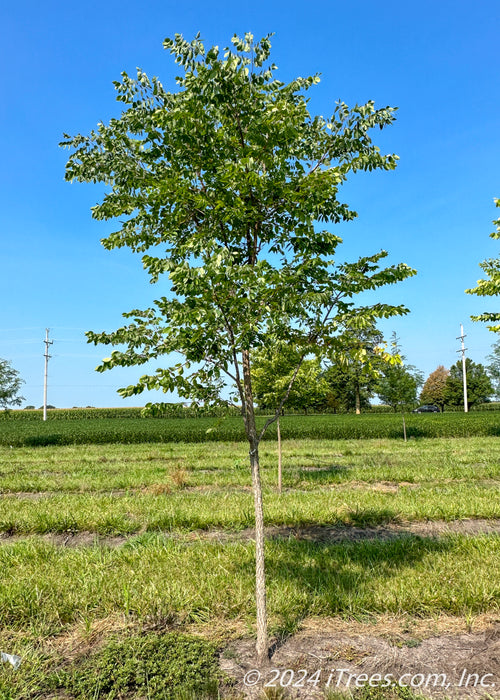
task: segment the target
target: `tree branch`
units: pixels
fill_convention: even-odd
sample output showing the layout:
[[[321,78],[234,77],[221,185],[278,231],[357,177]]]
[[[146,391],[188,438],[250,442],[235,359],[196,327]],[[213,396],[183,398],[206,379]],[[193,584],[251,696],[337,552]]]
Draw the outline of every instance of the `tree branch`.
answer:
[[[235,370],[235,375],[234,377],[225,370],[228,375],[235,381],[242,403],[243,410],[245,407],[245,399],[240,372],[233,329],[229,321],[222,305],[218,298],[215,288],[212,288],[215,302],[217,307],[221,313],[224,320],[225,327],[230,339],[230,346],[233,359],[233,363]]]

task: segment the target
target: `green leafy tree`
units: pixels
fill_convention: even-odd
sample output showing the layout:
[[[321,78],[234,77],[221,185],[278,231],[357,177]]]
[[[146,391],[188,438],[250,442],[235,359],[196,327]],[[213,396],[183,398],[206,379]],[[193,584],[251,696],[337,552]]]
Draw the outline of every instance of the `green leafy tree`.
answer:
[[[383,347],[383,335],[372,325],[362,328],[353,327],[343,335],[343,350],[334,354],[333,359],[323,375],[330,389],[327,400],[330,407],[339,410],[355,410],[356,414],[360,414],[363,407],[369,406],[369,400],[375,392],[382,369],[390,359]]]
[[[24,399],[24,397],[20,396],[19,392],[24,381],[19,377],[19,372],[12,367],[10,362],[0,358],[0,407],[6,410],[10,407],[20,405]]]
[[[335,362],[328,367],[324,373],[324,377],[328,385],[328,391],[326,399],[326,407],[335,412],[347,412],[355,410],[357,412],[368,407],[370,395],[359,385],[357,376],[351,371],[351,366],[339,362]]]
[[[480,266],[489,279],[479,279],[476,287],[471,289],[467,289],[465,293],[481,296],[496,296],[500,295],[500,258],[484,260]],[[500,312],[488,312],[475,316],[471,316],[472,320],[492,323],[493,325],[488,326],[489,330],[496,332],[500,332]],[[500,239],[500,218],[493,221],[496,226],[496,230],[489,235],[494,239]],[[500,199],[495,199],[495,205],[500,208]]]
[[[303,352],[300,348],[296,348],[286,345],[254,351],[251,355],[251,375],[254,400],[260,408],[274,410],[286,392],[289,385],[292,385],[284,407],[307,411],[324,406],[328,390],[328,386],[322,375],[322,370],[319,358],[315,357],[301,360]],[[292,377],[298,364],[300,368],[292,383]]]
[[[379,381],[378,392],[379,397],[383,403],[391,406],[395,412],[407,410],[415,406],[417,402],[418,389],[421,382],[420,377],[415,375],[415,372],[412,366],[394,365],[387,368]]]
[[[494,390],[487,372],[484,366],[478,363],[474,363],[470,358],[466,358],[467,401],[468,406],[488,401]],[[463,371],[462,360],[458,360],[450,369],[450,374],[446,382],[445,394],[446,404],[453,406],[464,406],[463,383]]]
[[[494,391],[494,397],[498,400],[500,400],[500,340],[498,340],[492,345],[493,349],[491,354],[486,357],[489,363],[486,368],[492,382]]]
[[[120,228],[102,241],[107,249],[126,247],[139,254],[152,283],[161,281],[159,297],[149,309],[126,312],[127,324],[113,332],[88,332],[88,341],[120,347],[101,363],[99,371],[159,361],[160,367],[119,392],[126,397],[156,388],[204,403],[233,402],[241,407],[249,448],[255,510],[257,655],[262,662],[268,652],[265,569],[264,524],[259,462],[259,443],[271,422],[277,419],[302,364],[313,349],[332,349],[348,320],[356,316],[374,319],[407,313],[405,307],[376,303],[356,308],[354,296],[405,279],[415,272],[403,264],[380,268],[385,251],[348,263],[336,263],[334,255],[341,239],[317,225],[352,220],[357,214],[338,198],[339,187],[355,171],[393,170],[397,156],[381,154],[370,138],[371,130],[392,124],[395,111],[388,107],[377,110],[372,102],[350,108],[340,101],[329,119],[309,115],[306,93],[320,78],[298,78],[285,85],[274,77],[275,66],[269,63],[270,37],[255,43],[249,33],[221,52],[216,46],[206,50],[199,36],[189,43],[180,34],[163,42],[181,69],[174,92],[139,70],[135,79],[124,73],[115,86],[123,112],[87,135],[65,136],[62,145],[72,149],[66,169],[67,180],[107,183],[107,193],[91,212],[96,220],[120,219]],[[296,369],[274,412],[260,430],[256,428],[251,370],[251,351],[287,343],[302,348]],[[172,352],[182,355],[179,363],[171,359]],[[228,381],[237,388],[228,395]]]
[[[420,395],[420,402],[423,404],[431,404],[439,407],[442,412],[446,403],[445,396],[446,383],[450,372],[444,366],[440,365],[429,376],[425,382]]]
[[[395,361],[392,363],[387,363],[378,384],[377,392],[382,402],[392,407],[394,411],[404,411],[413,407],[417,402],[418,389],[423,382],[423,378],[422,373],[413,366],[405,363],[405,357],[401,352],[399,340],[393,332],[391,344],[391,353]]]

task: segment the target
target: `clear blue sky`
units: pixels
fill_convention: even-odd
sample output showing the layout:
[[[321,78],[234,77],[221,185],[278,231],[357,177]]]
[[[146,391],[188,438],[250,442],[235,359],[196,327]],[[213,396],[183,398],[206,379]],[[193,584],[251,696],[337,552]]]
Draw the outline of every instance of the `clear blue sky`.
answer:
[[[136,65],[168,84],[176,69],[161,44],[164,38],[178,32],[190,39],[198,30],[207,44],[228,45],[231,35],[251,31],[258,37],[275,31],[272,54],[282,80],[320,72],[323,80],[311,93],[311,112],[330,115],[338,98],[352,104],[373,99],[378,106],[398,106],[397,124],[374,137],[384,152],[396,152],[401,158],[396,172],[358,175],[345,187],[343,198],[360,213],[357,221],[337,229],[345,241],[340,254],[347,259],[387,249],[392,262],[405,262],[418,270],[418,276],[384,292],[384,300],[408,305],[412,313],[383,327],[387,335],[396,330],[408,360],[427,375],[441,363],[448,367],[458,359],[460,323],[464,323],[469,357],[483,362],[496,337],[468,317],[485,310],[498,310],[498,301],[463,294],[482,275],[477,263],[487,257],[498,257],[498,245],[488,237],[498,212],[492,199],[500,196],[500,110],[498,34],[500,7],[497,0],[452,0],[320,2],[199,2],[182,3],[169,0],[78,2],[19,0],[1,8],[3,85],[0,109],[2,142],[1,197],[0,357],[10,360],[26,381],[23,391],[27,404],[41,405],[43,393],[43,338],[47,326],[54,341],[49,368],[49,402],[59,407],[122,405],[115,388],[132,383],[145,369],[116,370],[100,375],[93,370],[109,349],[86,345],[84,330],[111,330],[122,324],[121,312],[147,305],[159,292],[148,284],[139,259],[124,251],[106,252],[98,243],[114,226],[92,221],[89,208],[100,199],[99,187],[64,182],[64,168],[68,152],[57,147],[63,133],[87,133],[98,123],[120,113],[112,84],[123,69],[133,73]],[[155,397],[143,395],[125,402],[138,406]]]

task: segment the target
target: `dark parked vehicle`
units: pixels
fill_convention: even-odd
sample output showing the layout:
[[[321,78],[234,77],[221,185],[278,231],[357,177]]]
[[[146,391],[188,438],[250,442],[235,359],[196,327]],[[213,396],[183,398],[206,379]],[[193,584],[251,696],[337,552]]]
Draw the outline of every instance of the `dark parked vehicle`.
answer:
[[[437,406],[433,405],[423,405],[413,410],[412,413],[439,413],[439,409]]]

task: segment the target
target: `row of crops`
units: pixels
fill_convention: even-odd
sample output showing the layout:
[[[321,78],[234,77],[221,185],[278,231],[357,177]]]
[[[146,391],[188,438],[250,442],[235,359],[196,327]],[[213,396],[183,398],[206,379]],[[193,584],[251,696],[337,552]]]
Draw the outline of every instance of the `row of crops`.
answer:
[[[36,421],[4,420],[0,421],[0,445],[12,447],[77,444],[198,442],[217,441],[245,441],[242,417],[232,416],[223,419],[203,417],[180,420],[173,418],[137,418],[62,419],[44,422]],[[282,439],[367,439],[380,438],[403,439],[402,416],[397,414],[367,414],[362,416],[342,415],[283,416],[280,420]],[[500,436],[500,414],[495,412],[467,414],[460,413],[421,415],[408,414],[405,419],[408,438]],[[276,424],[268,428],[265,439],[276,439]],[[258,417],[258,424],[263,425],[265,417]]]
[[[98,408],[88,407],[86,408],[52,409],[47,410],[47,419],[51,421],[110,419],[138,419],[143,418],[143,407]],[[202,416],[218,418],[227,415],[228,411],[226,407],[215,407],[205,408],[197,406],[186,406],[178,404],[163,404],[163,412],[157,418],[197,418]],[[25,409],[0,412],[0,420],[14,421],[41,421],[43,417],[43,409]],[[238,415],[237,409],[230,409],[229,414]]]
[[[88,408],[52,409],[47,410],[47,419],[51,421],[56,420],[89,420],[110,418],[129,419],[145,418],[144,409],[140,407],[101,408],[86,407]],[[240,412],[237,408],[221,406],[204,407],[195,405],[178,404],[162,404],[162,408],[154,417],[158,419],[171,418],[182,418],[180,419],[207,417],[214,418],[220,418],[228,416],[240,416]],[[43,417],[43,409],[24,409],[18,410],[0,411],[0,422],[5,420],[28,421],[41,421]],[[383,405],[377,405],[368,409],[368,413],[393,413],[391,407]],[[291,415],[304,415],[304,411],[291,409],[287,409],[286,414]],[[255,408],[256,414],[268,415],[268,411]],[[308,411],[308,415],[325,415],[325,412]]]
[[[144,418],[143,409],[139,407],[99,408],[89,407],[85,408],[57,409],[48,409],[47,416],[49,421],[85,420],[106,419],[137,419]],[[205,417],[210,418],[221,418],[227,416],[240,416],[238,408],[216,407],[203,407],[195,405],[188,406],[180,403],[162,404],[162,411],[154,417],[158,419],[173,418],[181,418],[185,419]],[[24,409],[18,410],[0,411],[0,421],[41,421],[43,417],[43,411],[39,409]],[[500,402],[491,402],[471,407],[474,412],[493,411],[500,411]],[[366,410],[366,414],[390,414],[394,413],[391,407],[383,405],[375,405]],[[287,409],[286,414],[304,416],[304,412]],[[447,408],[446,412],[464,412],[462,407]],[[319,413],[309,412],[309,415],[333,415],[325,412]],[[256,409],[256,414],[266,415],[267,411]]]

